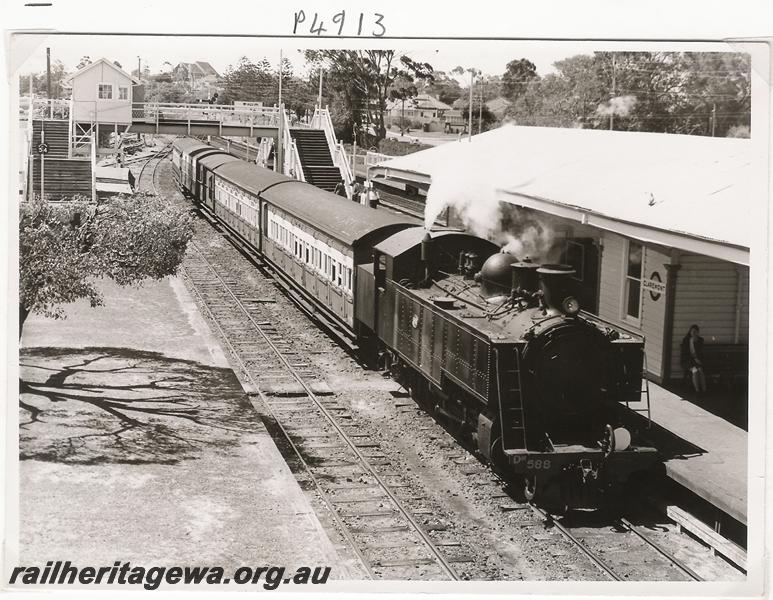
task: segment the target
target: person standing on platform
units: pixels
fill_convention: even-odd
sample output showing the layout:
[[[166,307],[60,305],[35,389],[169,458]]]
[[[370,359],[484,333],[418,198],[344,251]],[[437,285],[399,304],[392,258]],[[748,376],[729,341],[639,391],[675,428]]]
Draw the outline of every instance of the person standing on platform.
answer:
[[[681,346],[681,358],[682,366],[685,372],[689,372],[693,386],[696,392],[701,393],[706,393],[706,378],[703,363],[703,355],[704,339],[699,335],[700,331],[699,326],[694,324],[690,328],[686,336],[683,338]]]

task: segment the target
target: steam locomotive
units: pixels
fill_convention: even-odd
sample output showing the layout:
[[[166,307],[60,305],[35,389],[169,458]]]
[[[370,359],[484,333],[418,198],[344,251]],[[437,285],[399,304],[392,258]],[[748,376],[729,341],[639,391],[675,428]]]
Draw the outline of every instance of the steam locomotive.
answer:
[[[354,341],[362,354],[388,370],[411,391],[411,395],[472,443],[483,457],[500,466],[519,483],[527,500],[551,499],[566,507],[595,506],[636,472],[648,471],[658,460],[656,449],[635,445],[630,432],[618,424],[620,400],[640,398],[644,340],[582,311],[573,291],[573,270],[567,265],[534,263],[502,251],[496,244],[462,231],[444,228],[427,230],[413,218],[359,205],[305,183],[240,160],[195,140],[183,138],[175,141],[171,161],[182,192],[207,209],[256,250],[295,291],[343,335]]]

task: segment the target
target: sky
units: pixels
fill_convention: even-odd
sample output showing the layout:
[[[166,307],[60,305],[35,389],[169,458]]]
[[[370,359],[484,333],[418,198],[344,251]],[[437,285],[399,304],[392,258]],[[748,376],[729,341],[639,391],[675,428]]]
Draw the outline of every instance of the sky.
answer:
[[[242,56],[255,60],[265,58],[278,65],[280,51],[292,62],[297,73],[304,72],[305,62],[297,44],[302,40],[285,39],[165,36],[161,37],[137,36],[91,35],[87,36],[18,34],[11,37],[11,63],[22,73],[45,71],[45,48],[50,46],[52,60],[61,60],[68,70],[73,70],[82,56],[87,55],[93,60],[102,57],[117,61],[127,70],[136,69],[138,58],[154,72],[162,70],[165,60],[176,66],[179,62],[209,61],[221,75]],[[570,41],[566,42],[483,40],[389,40],[392,47],[416,60],[429,63],[438,71],[449,71],[457,66],[478,68],[486,75],[501,75],[509,61],[526,57],[535,64],[540,75],[553,72],[553,62],[578,54],[591,54],[594,50],[635,49],[635,44]],[[351,47],[349,40],[327,40],[317,41],[317,47]],[[674,44],[654,45],[649,43],[647,49],[674,49]],[[375,43],[374,47],[385,47],[385,42]]]

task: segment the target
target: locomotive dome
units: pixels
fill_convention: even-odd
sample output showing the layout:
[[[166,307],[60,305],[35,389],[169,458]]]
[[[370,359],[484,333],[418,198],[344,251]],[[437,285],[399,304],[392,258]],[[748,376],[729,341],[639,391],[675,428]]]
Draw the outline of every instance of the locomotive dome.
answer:
[[[481,295],[485,298],[490,298],[509,294],[511,288],[512,276],[511,265],[518,262],[518,258],[505,251],[501,251],[489,257],[485,262],[482,267],[478,277],[481,287]]]

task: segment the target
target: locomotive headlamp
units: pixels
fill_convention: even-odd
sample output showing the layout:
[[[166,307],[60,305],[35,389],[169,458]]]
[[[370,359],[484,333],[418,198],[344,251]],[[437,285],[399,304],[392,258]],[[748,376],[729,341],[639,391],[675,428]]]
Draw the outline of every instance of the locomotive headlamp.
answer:
[[[580,309],[580,305],[578,300],[574,296],[570,296],[565,298],[562,302],[562,312],[567,315],[572,316],[576,315]]]

